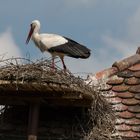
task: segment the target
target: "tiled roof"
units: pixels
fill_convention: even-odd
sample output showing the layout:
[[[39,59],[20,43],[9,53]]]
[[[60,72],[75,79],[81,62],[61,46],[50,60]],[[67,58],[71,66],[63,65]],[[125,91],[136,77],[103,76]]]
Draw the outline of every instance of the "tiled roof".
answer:
[[[106,89],[109,91],[109,95],[104,96],[107,98],[107,99],[111,104],[116,113],[117,118],[116,122],[116,126],[117,134],[115,135],[118,135],[125,139],[134,139],[139,140],[140,138],[140,48],[138,48],[137,53],[132,56],[131,56],[113,64],[112,67],[96,74],[93,76],[98,80],[104,78],[106,78],[106,83],[110,88]]]

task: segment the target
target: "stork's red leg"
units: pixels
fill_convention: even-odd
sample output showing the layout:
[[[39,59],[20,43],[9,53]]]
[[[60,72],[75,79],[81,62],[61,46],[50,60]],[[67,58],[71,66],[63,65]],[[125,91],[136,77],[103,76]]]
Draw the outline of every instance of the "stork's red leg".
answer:
[[[54,57],[52,57],[52,66],[51,66],[53,70],[55,70],[55,66]]]
[[[64,61],[64,57],[60,57],[60,58],[62,62],[64,71],[66,71],[66,69],[67,69],[65,64]]]

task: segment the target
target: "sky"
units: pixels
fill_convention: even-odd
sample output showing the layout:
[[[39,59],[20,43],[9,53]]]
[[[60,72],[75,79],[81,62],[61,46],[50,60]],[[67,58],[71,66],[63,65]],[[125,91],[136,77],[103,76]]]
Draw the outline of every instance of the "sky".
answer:
[[[69,70],[74,73],[95,73],[104,69],[112,66],[113,63],[129,56],[135,54],[138,46],[140,46],[140,0],[41,0],[37,1],[33,0],[0,0],[0,57],[4,55],[5,58],[12,57],[29,57],[33,60],[39,59],[43,57],[50,57],[49,53],[44,53],[42,54],[38,48],[37,49],[31,40],[27,47],[25,43],[30,26],[31,21],[37,19],[41,22],[40,33],[53,33],[62,35],[70,38],[88,47],[91,51],[91,55],[89,59],[76,59],[65,57],[66,64]],[[62,67],[60,62],[60,67]]]

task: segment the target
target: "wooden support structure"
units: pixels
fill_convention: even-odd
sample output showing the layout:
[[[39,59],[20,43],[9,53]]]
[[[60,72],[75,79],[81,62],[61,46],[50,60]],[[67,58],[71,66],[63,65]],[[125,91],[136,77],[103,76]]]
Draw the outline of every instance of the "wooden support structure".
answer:
[[[37,140],[38,125],[39,119],[39,114],[40,106],[43,105],[67,106],[84,107],[90,107],[93,100],[93,93],[91,93],[90,88],[88,91],[88,88],[82,90],[81,87],[77,86],[74,84],[70,86],[65,84],[58,84],[43,82],[38,84],[37,82],[28,83],[24,82],[18,81],[18,90],[17,87],[17,81],[11,83],[10,81],[0,80],[0,105],[21,105],[25,106],[29,105],[29,115],[28,122],[27,139],[30,140]]]
[[[38,127],[39,115],[40,105],[37,101],[37,103],[31,103],[29,108],[29,112],[28,127],[28,140],[37,140],[37,135]]]

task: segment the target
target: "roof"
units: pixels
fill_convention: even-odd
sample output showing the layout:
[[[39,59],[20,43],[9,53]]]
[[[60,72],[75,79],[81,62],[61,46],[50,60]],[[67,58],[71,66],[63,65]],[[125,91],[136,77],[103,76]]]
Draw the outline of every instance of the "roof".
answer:
[[[107,92],[104,94],[106,98],[110,103],[115,111],[116,117],[116,121],[115,126],[117,131],[114,135],[114,136],[118,135],[125,139],[140,139],[140,48],[138,48],[137,52],[133,55],[118,62],[115,62],[112,66],[112,67],[97,73],[93,76],[92,77],[96,82],[99,81],[103,83],[104,81],[104,85],[101,90]]]

